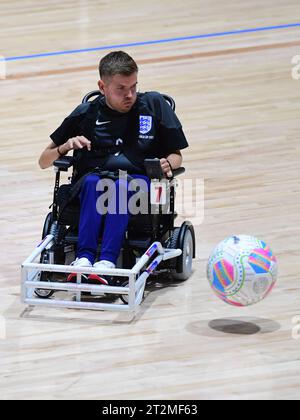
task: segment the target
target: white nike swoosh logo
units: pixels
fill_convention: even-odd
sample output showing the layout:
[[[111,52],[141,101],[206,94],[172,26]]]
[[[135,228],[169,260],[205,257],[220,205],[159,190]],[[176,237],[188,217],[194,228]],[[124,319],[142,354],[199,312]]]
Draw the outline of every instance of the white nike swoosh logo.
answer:
[[[99,122],[97,119],[96,124],[98,126],[104,125],[110,123],[111,123],[111,121]]]

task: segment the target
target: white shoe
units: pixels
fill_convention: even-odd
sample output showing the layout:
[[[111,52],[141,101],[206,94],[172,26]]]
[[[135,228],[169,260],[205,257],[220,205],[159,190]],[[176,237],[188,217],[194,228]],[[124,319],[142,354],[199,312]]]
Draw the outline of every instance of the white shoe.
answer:
[[[70,265],[78,267],[92,267],[92,265],[90,261],[86,258],[85,257],[81,258],[75,258],[77,259],[70,264]],[[67,282],[76,282],[77,278],[77,274],[75,273],[70,273],[67,278]],[[86,280],[87,278],[87,276],[83,274],[81,276],[82,280]]]
[[[84,257],[82,258],[75,258],[77,259],[70,264],[70,265],[80,267],[92,267],[92,263],[86,258]]]
[[[106,278],[96,274],[90,274],[88,277],[88,279],[89,283],[109,285],[109,281]],[[107,269],[111,269],[115,268],[115,264],[112,263],[112,262],[104,260],[98,262],[93,265],[93,268],[97,268],[98,270]]]
[[[94,268],[101,269],[114,269],[116,267],[115,264],[109,261],[105,260],[102,260],[98,262],[93,265]]]

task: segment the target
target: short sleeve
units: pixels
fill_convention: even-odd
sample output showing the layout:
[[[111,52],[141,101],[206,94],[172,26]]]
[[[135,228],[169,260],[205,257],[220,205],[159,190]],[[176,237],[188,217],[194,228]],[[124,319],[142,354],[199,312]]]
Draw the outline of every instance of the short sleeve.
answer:
[[[87,109],[88,104],[81,104],[66,118],[64,120],[60,126],[50,135],[50,137],[54,143],[58,146],[63,144],[69,139],[76,136],[81,134],[80,132],[79,123],[82,119]]]
[[[151,106],[159,122],[158,133],[162,148],[162,155],[166,156],[167,155],[178,150],[184,149],[188,147],[188,143],[182,128],[182,126],[177,116],[171,107],[166,101],[162,95],[156,92],[152,92],[149,94],[150,98]]]

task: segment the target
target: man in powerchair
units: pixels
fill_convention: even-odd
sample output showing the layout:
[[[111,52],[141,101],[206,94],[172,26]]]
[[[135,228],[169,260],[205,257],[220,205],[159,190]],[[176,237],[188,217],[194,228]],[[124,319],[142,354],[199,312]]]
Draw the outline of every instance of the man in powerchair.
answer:
[[[115,268],[128,225],[130,214],[129,210],[120,212],[118,206],[113,206],[115,211],[110,211],[106,214],[99,261],[95,261],[100,233],[102,229],[102,215],[97,209],[96,203],[101,193],[97,187],[100,177],[96,172],[90,173],[96,168],[112,171],[122,170],[127,172],[134,179],[141,179],[150,182],[145,173],[144,160],[148,158],[158,158],[164,173],[168,176],[183,163],[180,150],[188,146],[181,124],[171,107],[159,92],[137,93],[138,65],[126,52],[119,51],[110,53],[100,60],[99,68],[100,78],[98,85],[101,94],[95,100],[79,105],[50,136],[52,141],[41,154],[39,164],[42,169],[50,167],[54,161],[73,150],[80,157],[74,169],[73,182],[82,180],[80,190],[80,218],[78,232],[77,259],[71,264],[80,267]],[[125,201],[129,200],[128,182],[124,178],[115,180],[115,201],[118,205],[118,198],[125,194]],[[82,280],[89,283],[108,284],[107,279],[93,274]],[[70,274],[66,281],[76,281],[76,274]]]

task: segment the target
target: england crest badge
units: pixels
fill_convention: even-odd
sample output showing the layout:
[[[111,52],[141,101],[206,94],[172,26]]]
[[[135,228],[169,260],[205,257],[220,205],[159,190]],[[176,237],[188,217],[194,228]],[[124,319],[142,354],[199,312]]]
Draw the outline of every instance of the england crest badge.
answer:
[[[149,133],[152,128],[152,116],[144,116],[140,115],[140,134],[145,134]]]

